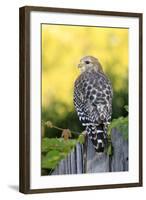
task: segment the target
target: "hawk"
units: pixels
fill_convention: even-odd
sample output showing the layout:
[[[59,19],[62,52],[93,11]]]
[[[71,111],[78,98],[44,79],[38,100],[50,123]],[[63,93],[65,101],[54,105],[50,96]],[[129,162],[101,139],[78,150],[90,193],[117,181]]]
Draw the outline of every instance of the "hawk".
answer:
[[[96,152],[104,152],[105,147],[107,143],[107,132],[108,124],[109,124],[111,120],[112,110],[112,95],[113,97],[112,87],[111,83],[107,76],[104,73],[101,65],[97,58],[96,58],[92,56],[86,56],[81,59],[79,65],[77,66],[81,69],[81,74],[79,75],[75,81],[74,86],[74,104],[78,117],[84,127],[85,125],[85,130],[87,134],[87,135],[91,140],[94,146]]]

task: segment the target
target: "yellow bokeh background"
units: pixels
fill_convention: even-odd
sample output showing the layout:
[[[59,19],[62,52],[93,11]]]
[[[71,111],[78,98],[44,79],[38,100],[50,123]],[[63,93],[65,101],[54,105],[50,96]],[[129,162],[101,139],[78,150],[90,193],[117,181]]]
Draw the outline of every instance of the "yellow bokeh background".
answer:
[[[123,89],[127,90],[128,86],[126,81],[124,81],[128,79],[128,29],[114,28],[90,27],[78,26],[56,25],[43,24],[42,27],[42,107],[44,108],[50,106],[52,101],[57,101],[62,102],[66,104],[69,110],[73,110],[73,88],[74,82],[77,77],[79,73],[77,66],[80,60],[83,56],[90,55],[97,57],[102,65],[105,72],[111,80],[115,92]],[[62,112],[60,107],[60,112]]]

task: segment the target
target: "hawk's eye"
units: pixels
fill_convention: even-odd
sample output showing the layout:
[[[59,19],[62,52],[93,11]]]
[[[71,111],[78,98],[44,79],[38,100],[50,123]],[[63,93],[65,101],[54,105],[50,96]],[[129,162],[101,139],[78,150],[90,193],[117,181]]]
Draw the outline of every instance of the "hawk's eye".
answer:
[[[89,61],[85,61],[86,65],[87,64],[91,63]]]

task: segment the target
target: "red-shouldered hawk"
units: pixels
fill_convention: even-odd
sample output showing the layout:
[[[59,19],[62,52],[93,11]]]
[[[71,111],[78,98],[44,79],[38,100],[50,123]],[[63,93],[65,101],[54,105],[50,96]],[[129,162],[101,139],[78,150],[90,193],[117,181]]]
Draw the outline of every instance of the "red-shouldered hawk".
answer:
[[[108,124],[110,123],[112,112],[112,95],[113,97],[112,87],[110,82],[106,75],[104,73],[101,65],[98,60],[94,57],[90,56],[85,56],[80,60],[80,64],[77,66],[81,69],[81,73],[79,76],[76,80],[74,86],[74,105],[80,121],[81,121],[82,125],[86,127],[86,131],[88,136],[91,140],[93,144],[96,151],[99,152],[104,152],[104,148],[107,143],[107,132]]]

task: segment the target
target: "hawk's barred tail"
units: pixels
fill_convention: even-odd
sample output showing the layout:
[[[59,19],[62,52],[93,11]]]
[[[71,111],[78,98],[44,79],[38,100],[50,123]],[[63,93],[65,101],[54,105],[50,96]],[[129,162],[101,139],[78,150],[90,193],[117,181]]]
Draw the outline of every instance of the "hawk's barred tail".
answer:
[[[105,147],[107,142],[107,138],[105,133],[104,132],[103,127],[102,125],[98,126],[91,126],[91,125],[86,128],[87,133],[93,144],[96,152],[101,153],[99,152],[104,152]]]

